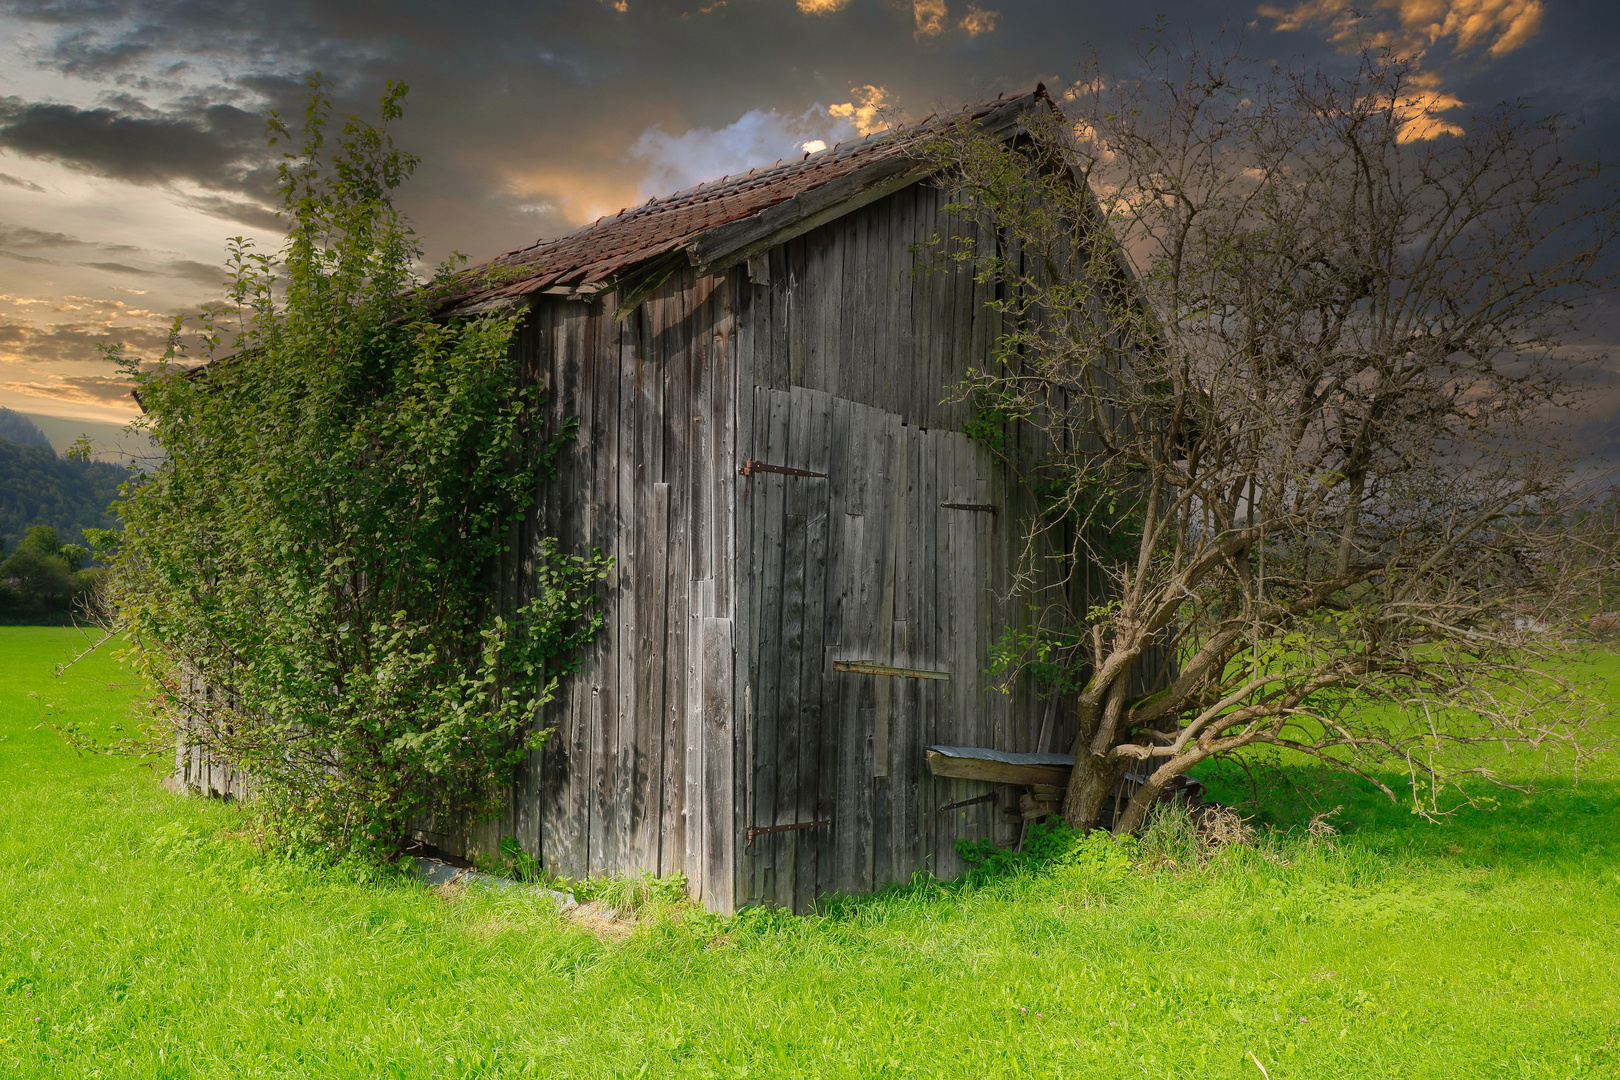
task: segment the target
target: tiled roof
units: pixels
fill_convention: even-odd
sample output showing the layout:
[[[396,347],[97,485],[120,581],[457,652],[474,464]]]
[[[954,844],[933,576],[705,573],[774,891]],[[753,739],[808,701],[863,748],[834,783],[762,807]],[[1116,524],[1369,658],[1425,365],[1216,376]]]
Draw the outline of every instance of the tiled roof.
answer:
[[[705,231],[741,220],[864,169],[910,155],[915,146],[947,124],[965,119],[979,120],[998,110],[1046,98],[1044,88],[1038,86],[1033,92],[1014,99],[999,99],[964,108],[960,113],[931,117],[917,124],[844,143],[803,157],[694,187],[603,218],[568,235],[510,251],[464,272],[473,281],[494,270],[498,285],[471,289],[452,298],[452,303],[461,306],[524,296],[554,285],[588,289],[608,282],[629,268],[686,247]]]

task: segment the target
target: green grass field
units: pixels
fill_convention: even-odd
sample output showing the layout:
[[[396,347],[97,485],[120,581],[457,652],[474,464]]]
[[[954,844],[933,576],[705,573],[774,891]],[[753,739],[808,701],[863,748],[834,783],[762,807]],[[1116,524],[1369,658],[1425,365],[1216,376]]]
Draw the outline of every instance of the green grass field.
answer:
[[[401,880],[375,882],[263,857],[237,836],[238,810],[165,792],[149,766],[127,759],[76,755],[43,720],[105,725],[122,717],[136,690],[126,673],[98,654],[55,679],[51,667],[72,655],[71,630],[0,627],[0,1076],[95,1077],[1055,1077],[1313,1077],[1620,1077],[1620,781],[1600,773],[1526,797],[1503,791],[1499,807],[1430,822],[1346,788],[1345,833],[1329,848],[1292,835],[1262,850],[1232,849],[1198,869],[1118,872],[1073,868],[964,888],[922,885],[832,907],[825,916],[721,919],[676,910],[650,919],[626,942],[600,941],[532,897],[476,889],[450,901]]]

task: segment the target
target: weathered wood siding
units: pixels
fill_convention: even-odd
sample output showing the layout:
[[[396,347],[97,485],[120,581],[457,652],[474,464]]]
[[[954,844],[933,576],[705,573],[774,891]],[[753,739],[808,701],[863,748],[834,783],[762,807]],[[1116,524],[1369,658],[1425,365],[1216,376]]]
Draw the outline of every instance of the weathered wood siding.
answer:
[[[553,423],[577,422],[576,437],[531,519],[514,539],[517,557],[504,576],[518,601],[533,584],[535,543],[554,534],[568,553],[600,548],[616,560],[606,584],[605,630],[538,722],[553,731],[519,778],[503,816],[464,835],[450,825],[423,830],[423,837],[452,850],[491,849],[507,835],[560,874],[685,873],[707,905],[730,909],[734,847],[732,687],[734,380],[730,359],[731,296],[723,280],[686,273],[671,280],[629,318],[615,322],[613,296],[589,302],[540,297],[519,340],[532,379],[545,388]]]
[[[992,645],[1030,614],[1011,594],[1033,501],[985,446],[961,434],[972,415],[951,389],[970,369],[987,367],[999,328],[985,288],[968,269],[939,259],[933,238],[967,226],[946,216],[942,192],[919,183],[777,246],[760,259],[712,276],[678,273],[626,320],[614,321],[615,298],[538,300],[519,343],[558,423],[577,418],[577,439],[532,519],[520,530],[505,578],[521,601],[538,536],[556,534],[566,552],[600,547],[617,561],[607,588],[607,629],[539,722],[555,730],[518,781],[504,816],[464,837],[447,825],[423,834],[440,845],[491,848],[508,834],[559,873],[683,872],[715,911],[759,902],[805,910],[822,894],[871,891],[921,870],[948,877],[961,872],[957,838],[1017,840],[1016,789],[928,775],[924,748],[937,742],[1018,751],[1071,749],[1075,731],[1071,706],[1041,696],[1028,676],[999,689],[990,675]],[[838,670],[840,660],[936,672],[940,678],[907,678]],[[820,476],[738,471],[750,459]],[[1089,584],[1084,573],[1066,586],[1081,606]]]
[[[986,368],[1000,327],[970,269],[943,265],[931,240],[966,226],[945,216],[941,191],[918,184],[776,248],[748,274],[735,274],[739,457],[826,475],[826,479],[760,471],[738,481],[738,707],[742,714],[742,856],[737,865],[737,900],[805,909],[822,893],[869,891],[923,870],[949,878],[965,869],[953,846],[959,837],[1013,842],[1020,827],[1004,815],[1016,792],[953,810],[941,809],[994,791],[990,784],[928,775],[923,754],[929,744],[978,745],[1013,751],[1068,749],[1074,735],[1072,711],[1040,697],[1027,677],[1003,692],[991,684],[991,646],[1026,612],[1010,598],[1030,502],[987,448],[960,433],[972,416],[951,390],[970,368]],[[839,671],[838,660],[939,672],[929,679]],[[946,503],[996,508],[992,511],[945,507]]]

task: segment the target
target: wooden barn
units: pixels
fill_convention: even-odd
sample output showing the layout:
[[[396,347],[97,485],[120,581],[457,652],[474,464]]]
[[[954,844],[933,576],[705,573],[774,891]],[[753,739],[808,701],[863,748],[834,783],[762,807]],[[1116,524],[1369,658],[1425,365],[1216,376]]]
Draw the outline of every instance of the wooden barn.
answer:
[[[1039,758],[1010,758],[1024,770],[1003,777],[995,760],[960,762],[929,747],[980,747],[979,759],[1070,751],[1076,733],[1070,708],[1021,679],[1005,691],[992,685],[992,646],[1029,611],[1010,595],[1031,502],[986,446],[962,433],[974,415],[951,391],[969,369],[988,367],[999,326],[984,284],[939,253],[937,240],[973,227],[952,217],[917,148],[944,123],[967,119],[1013,141],[1032,110],[1053,108],[1041,90],[681,192],[492,260],[488,289],[455,300],[460,313],[518,304],[526,311],[517,346],[556,419],[577,418],[577,441],[515,544],[504,587],[521,600],[534,572],[522,555],[551,534],[569,551],[598,546],[616,559],[606,590],[606,630],[537,724],[554,730],[512,789],[503,818],[470,829],[425,821],[421,839],[463,855],[511,836],[548,868],[568,875],[683,872],[708,908],[723,912],[758,903],[803,910],[822,894],[867,892],[921,871],[945,877],[961,873],[958,838],[1017,841],[1023,788]],[[1067,773],[1058,757],[1045,758],[1052,783]]]

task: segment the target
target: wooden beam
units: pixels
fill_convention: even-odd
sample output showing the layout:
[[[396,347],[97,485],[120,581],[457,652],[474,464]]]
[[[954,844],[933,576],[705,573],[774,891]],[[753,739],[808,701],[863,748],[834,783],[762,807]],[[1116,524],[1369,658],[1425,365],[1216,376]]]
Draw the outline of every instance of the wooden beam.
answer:
[[[950,677],[948,672],[896,667],[860,661],[835,661],[833,666],[836,671],[861,674],[883,675],[905,678],[933,680],[948,680]]]
[[[1032,786],[1037,784],[1063,786],[1068,783],[1072,765],[1022,763],[985,758],[956,757],[933,750],[928,750],[925,757],[932,775],[984,781],[993,783]]]
[[[531,303],[531,297],[527,294],[515,296],[503,296],[467,304],[451,309],[443,314],[445,318],[456,318],[469,317],[492,312],[514,312],[528,307]]]
[[[620,290],[621,298],[614,313],[614,322],[623,321],[673,275],[684,261],[681,251],[667,254],[614,281],[614,287]]]
[[[699,235],[687,250],[700,275],[716,272],[746,261],[811,230],[906,187],[927,175],[931,169],[905,154],[895,154],[838,179],[802,193],[739,221],[720,225]]]

